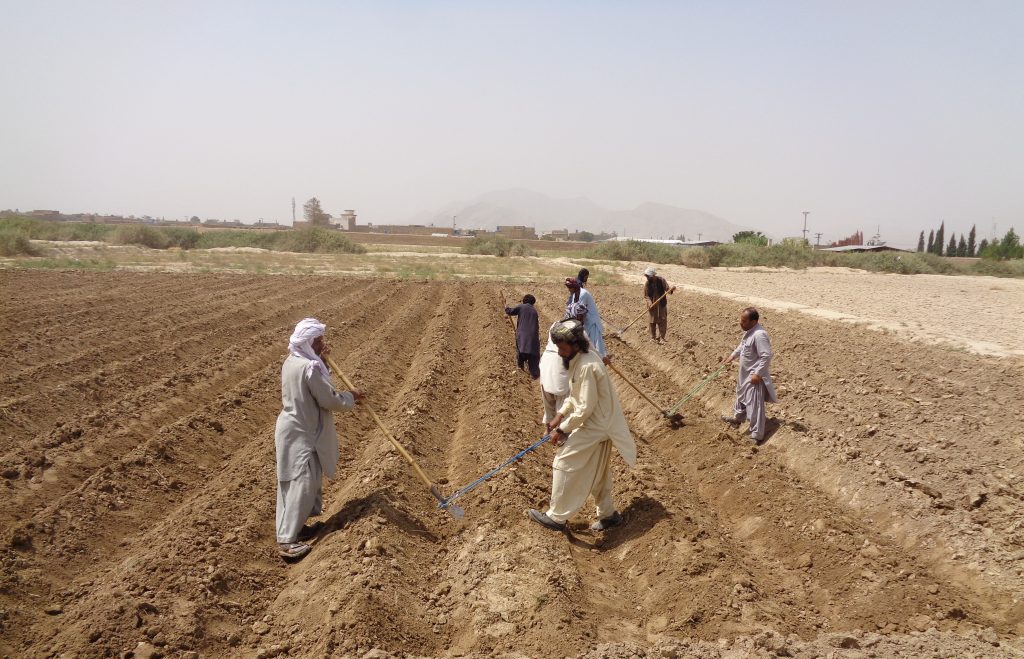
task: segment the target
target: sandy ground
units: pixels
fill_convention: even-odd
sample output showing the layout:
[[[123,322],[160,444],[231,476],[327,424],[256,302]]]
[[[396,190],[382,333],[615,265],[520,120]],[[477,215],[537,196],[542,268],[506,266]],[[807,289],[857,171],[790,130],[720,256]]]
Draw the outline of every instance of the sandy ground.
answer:
[[[672,283],[691,291],[711,293],[732,299],[739,303],[774,310],[794,310],[822,318],[852,323],[950,345],[980,354],[999,356],[1024,356],[1024,280],[987,277],[963,276],[878,274],[839,268],[816,268],[801,270],[715,268],[706,270],[659,265],[658,270]],[[637,282],[646,264],[634,264],[628,270]]]
[[[671,298],[669,342],[656,346],[638,330],[610,343],[617,367],[658,405],[657,410],[615,375],[616,386],[640,450],[633,470],[614,459],[616,500],[628,523],[607,533],[590,532],[588,508],[560,535],[528,522],[524,510],[545,505],[550,487],[550,450],[529,457],[464,498],[465,520],[445,515],[363,413],[336,415],[343,453],[337,477],[325,486],[325,528],[307,559],[288,566],[274,552],[274,426],[280,405],[279,368],[294,321],[313,314],[328,322],[334,354],[391,428],[445,491],[454,491],[540,436],[537,386],[515,368],[511,332],[498,310],[499,285],[485,282],[418,282],[342,277],[2,270],[0,279],[0,533],[0,656],[419,656],[760,657],[1021,656],[1024,625],[1024,437],[1024,389],[1016,362],[936,346],[795,312],[773,312],[766,322],[777,352],[774,370],[782,401],[771,409],[771,436],[758,448],[717,419],[730,403],[733,382],[721,377],[682,409],[684,422],[670,426],[660,413],[687,393],[737,341],[736,300],[684,290]],[[609,327],[620,327],[641,310],[636,285],[594,288]],[[561,306],[564,287],[505,284],[508,297],[535,293],[546,325]]]

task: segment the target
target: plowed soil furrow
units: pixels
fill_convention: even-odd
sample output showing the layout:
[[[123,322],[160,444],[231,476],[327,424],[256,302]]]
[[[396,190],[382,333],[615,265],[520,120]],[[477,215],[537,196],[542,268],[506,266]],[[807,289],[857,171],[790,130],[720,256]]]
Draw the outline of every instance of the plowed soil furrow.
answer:
[[[79,339],[65,342],[66,363],[34,347],[18,361],[51,385],[22,391],[27,417],[0,410],[5,448],[0,477],[0,656],[118,656],[156,651],[166,656],[362,656],[373,650],[420,656],[515,653],[531,656],[685,656],[682,646],[729,647],[796,655],[803,638],[839,652],[931,654],[968,646],[1012,654],[1024,617],[1009,556],[1021,541],[1020,440],[1000,436],[992,414],[1020,414],[1013,400],[1021,386],[1004,364],[782,313],[764,318],[777,353],[773,368],[783,401],[768,412],[776,421],[767,444],[756,448],[716,419],[729,406],[735,369],[682,408],[685,420],[675,427],[612,373],[639,448],[638,464],[630,470],[613,454],[616,500],[627,524],[606,532],[590,531],[591,502],[562,535],[530,523],[525,508],[547,508],[553,451],[546,445],[463,497],[464,520],[446,514],[362,410],[336,415],[342,454],[335,478],[325,484],[324,526],[310,555],[297,564],[283,564],[274,548],[274,422],[280,408],[279,370],[288,334],[297,318],[313,314],[328,323],[332,353],[398,439],[448,494],[541,437],[539,385],[515,367],[514,338],[499,309],[499,285],[488,283],[105,273],[0,273],[0,281],[28,302],[32,286],[50,301],[19,307],[18,328],[0,323],[0,345],[66,306]],[[670,342],[649,344],[643,319],[620,343],[610,335],[642,310],[638,286],[594,289],[607,326],[606,339],[620,371],[663,407],[671,405],[705,375],[738,339],[736,303],[678,292],[670,301]],[[562,310],[564,287],[520,285],[505,289],[511,300],[531,291],[540,299],[541,335]],[[65,291],[74,282],[95,307]],[[879,351],[900,355],[885,362],[872,357]],[[166,350],[141,347],[168,338]],[[153,293],[174,301],[157,305]]]
[[[245,334],[263,326],[270,317],[285,321],[275,329],[263,330],[251,335],[246,352],[230,345],[237,340],[225,332],[218,340],[207,340],[204,345],[215,349],[196,362],[177,362],[179,369],[168,378],[165,374],[175,367],[174,357],[170,354],[163,371],[158,360],[149,363],[155,382],[137,389],[133,394],[87,415],[85,424],[64,413],[55,423],[56,429],[35,440],[28,451],[21,447],[5,455],[2,462],[15,470],[20,463],[22,472],[38,467],[38,475],[18,481],[11,495],[18,504],[12,508],[24,516],[22,501],[49,501],[54,494],[90,475],[96,466],[118,458],[124,446],[133,446],[148,434],[155,432],[168,420],[191,411],[194,398],[215,391],[247,369],[260,368],[271,360],[281,345],[280,335],[289,323],[296,303],[292,302],[287,307],[262,309],[262,314],[248,323],[239,322],[237,329]],[[333,295],[319,290],[319,297]],[[225,350],[217,352],[219,342]]]
[[[62,321],[59,332],[50,330],[40,337],[38,328],[30,328],[23,336],[14,336],[13,343],[18,347],[11,357],[11,367],[0,384],[7,390],[19,381],[30,381],[36,385],[47,385],[56,380],[55,374],[82,373],[84,361],[87,368],[89,359],[98,356],[129,356],[142,346],[130,335],[122,337],[111,332],[111,327],[132,326],[137,334],[150,336],[159,342],[147,347],[152,349],[179,336],[187,336],[204,322],[233,313],[255,300],[262,303],[274,301],[261,299],[267,292],[266,285],[240,279],[214,290],[203,288],[205,294],[201,301],[188,297],[182,299],[172,290],[165,296],[158,291],[149,291],[144,286],[134,294],[120,300],[110,309],[87,309],[84,313],[88,315],[77,322]],[[187,323],[182,324],[182,304],[188,304],[192,309]],[[64,319],[66,312],[61,308],[51,313]]]
[[[975,589],[1024,589],[1017,559],[1024,541],[1018,521],[1024,511],[1024,485],[1018,476],[1024,469],[1023,440],[1008,437],[998,419],[1007,419],[1007,411],[1020,407],[1007,399],[1024,395],[1024,389],[1012,366],[997,360],[934,347],[910,344],[874,331],[813,320],[797,314],[772,314],[767,323],[777,355],[772,366],[782,401],[777,407],[778,441],[770,441],[766,449],[782,453],[778,458],[808,483],[813,483],[894,541],[927,556],[931,565],[960,580],[970,577]],[[694,385],[735,345],[737,305],[710,296],[677,294],[673,297],[669,345],[657,347],[645,339],[646,328],[627,334],[626,342],[677,381],[680,395]],[[723,412],[730,408],[735,369],[700,395],[708,405]],[[626,315],[612,311],[610,325]],[[966,571],[956,562],[967,557]]]
[[[225,317],[246,317],[259,324],[268,318],[265,312],[262,318],[251,313],[255,310],[275,309],[280,301],[294,302],[312,293],[328,294],[314,284],[293,290],[277,290],[271,295],[264,293],[254,299],[238,298],[234,291],[223,293],[224,299],[181,300],[172,305],[167,305],[158,318],[142,323],[136,332],[118,340],[110,341],[76,355],[59,355],[52,365],[42,366],[36,358],[34,366],[21,374],[15,374],[4,380],[4,389],[9,397],[0,402],[0,406],[30,418],[38,418],[34,410],[24,408],[23,396],[16,396],[21,387],[55,388],[55,395],[64,396],[71,392],[78,392],[87,397],[106,385],[107,378],[125,378],[124,386],[133,386],[132,377],[141,366],[151,369],[140,376],[146,380],[155,368],[165,365],[162,359],[187,360],[215,350],[218,343],[211,343],[211,338],[216,337],[222,342],[231,338],[221,325]],[[111,336],[109,328],[118,326],[117,319],[104,318],[96,332]],[[236,299],[233,304],[225,304],[225,299]],[[205,309],[197,314],[197,308]]]
[[[225,312],[239,323],[235,330],[243,336],[270,323],[291,320],[292,311],[316,300],[345,294],[311,283],[307,288],[282,287],[272,296],[262,296],[259,306],[245,301],[221,311],[214,311],[199,321],[178,323],[191,329],[184,330],[175,329],[171,338],[163,339],[163,329],[152,329],[149,334],[139,334],[124,341],[134,347],[129,350],[110,348],[91,356],[93,363],[77,370],[62,369],[55,373],[75,373],[54,389],[52,396],[60,398],[61,405],[51,405],[49,400],[26,395],[5,403],[5,418],[0,424],[9,434],[7,442],[18,442],[20,433],[53,433],[52,428],[61,424],[58,434],[68,434],[63,426],[78,416],[78,409],[113,406],[124,408],[125,400],[110,396],[109,392],[130,389],[161,393],[157,401],[181,386],[191,386],[196,377],[187,374],[168,377],[166,373],[173,373],[184,363],[194,367],[192,373],[203,373],[204,364],[237,342],[237,335],[224,329]],[[176,308],[179,316],[189,317],[189,309],[196,304],[205,305],[205,301],[191,301]],[[92,418],[89,423],[95,427],[103,421]],[[116,418],[116,414],[100,415]]]
[[[272,362],[259,373],[218,398],[216,403],[174,423],[157,443],[148,442],[143,449],[125,457],[113,470],[105,469],[83,487],[77,498],[84,496],[91,503],[108,501],[107,493],[113,496],[115,505],[128,498],[122,493],[154,489],[163,497],[181,492],[186,507],[192,506],[189,501],[212,487],[219,492],[222,485],[215,479],[220,469],[219,458],[231,456],[233,443],[223,441],[229,437],[247,440],[255,434],[262,437],[255,444],[264,444],[273,437],[273,419],[279,407],[277,388],[280,352],[274,351]],[[54,546],[48,553],[71,558],[69,568],[74,572],[74,551],[83,548],[60,538],[66,533],[86,542],[90,555],[102,548],[86,539],[110,537],[98,527],[125,526],[125,517],[141,521],[155,518],[150,507],[159,501],[147,502],[134,499],[122,515],[87,514],[61,524],[69,505],[56,505],[50,517],[40,514],[30,531],[53,532]],[[423,306],[420,299],[386,295],[378,299],[369,298],[370,304],[365,304],[368,316],[388,312],[395,304]],[[245,411],[253,408],[260,411],[259,418],[267,419],[270,425],[257,434]],[[113,552],[113,556],[132,555],[138,551],[139,546],[129,545],[123,552],[118,548],[126,545],[123,541],[117,547],[109,546],[103,549],[104,553]],[[233,426],[229,429],[212,418],[224,419],[225,414],[241,418],[241,427]],[[122,565],[123,578],[130,580],[146,577],[134,572],[130,565]],[[190,456],[172,448],[183,445],[195,447],[200,453]],[[87,624],[97,624],[95,618],[90,618],[86,607],[83,614]],[[163,477],[162,471],[173,471],[175,477],[169,480]],[[108,565],[108,560],[92,566],[95,571]],[[194,530],[184,541],[190,543],[195,539]],[[336,306],[345,306],[348,300],[340,299]],[[261,451],[244,451],[251,455],[260,455]],[[360,323],[369,330],[372,323]],[[199,487],[200,494],[189,494]],[[83,576],[79,581],[90,582]],[[87,571],[86,577],[95,572]]]

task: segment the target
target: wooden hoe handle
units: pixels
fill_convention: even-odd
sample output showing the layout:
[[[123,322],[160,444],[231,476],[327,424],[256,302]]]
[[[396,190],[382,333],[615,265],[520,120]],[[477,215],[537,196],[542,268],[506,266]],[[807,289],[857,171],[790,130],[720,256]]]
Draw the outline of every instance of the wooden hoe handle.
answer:
[[[625,376],[613,363],[610,362],[606,365],[628,384],[640,394],[643,398],[657,409],[664,414],[665,413],[659,405],[650,398],[638,387]]]
[[[668,295],[668,291],[667,291],[650,305],[638,316],[621,330],[618,332],[621,334],[627,329],[641,319],[646,314],[656,305],[664,298]]]
[[[412,467],[418,476],[428,488],[435,486],[423,471],[415,460],[397,440],[392,436],[371,406],[367,403],[363,401],[362,406],[366,408],[370,414],[373,420],[389,441]],[[355,389],[354,385],[344,373],[328,355],[326,360],[328,364],[334,372],[338,374],[348,389]]]

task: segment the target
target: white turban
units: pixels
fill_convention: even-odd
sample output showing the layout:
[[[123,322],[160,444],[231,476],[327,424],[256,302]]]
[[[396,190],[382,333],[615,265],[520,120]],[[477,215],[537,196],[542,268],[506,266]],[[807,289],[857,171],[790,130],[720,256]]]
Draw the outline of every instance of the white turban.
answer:
[[[648,267],[643,273],[647,276],[655,276],[656,272],[655,268],[652,267]]]
[[[329,370],[326,365],[313,349],[311,343],[316,337],[324,335],[326,326],[315,318],[305,318],[299,322],[289,340],[289,350],[290,354],[309,360],[306,372],[308,376],[312,375],[313,371],[319,369],[325,377],[329,379]]]

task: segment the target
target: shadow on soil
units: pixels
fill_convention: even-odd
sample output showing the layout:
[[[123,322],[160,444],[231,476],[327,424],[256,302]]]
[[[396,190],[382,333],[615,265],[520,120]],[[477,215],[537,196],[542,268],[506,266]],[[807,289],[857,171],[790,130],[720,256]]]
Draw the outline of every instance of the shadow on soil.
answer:
[[[621,526],[602,532],[591,531],[585,526],[581,529],[575,529],[566,535],[573,546],[586,549],[611,550],[645,535],[649,531],[661,520],[668,518],[670,514],[660,502],[647,496],[643,496],[632,501],[622,512],[625,521]]]

